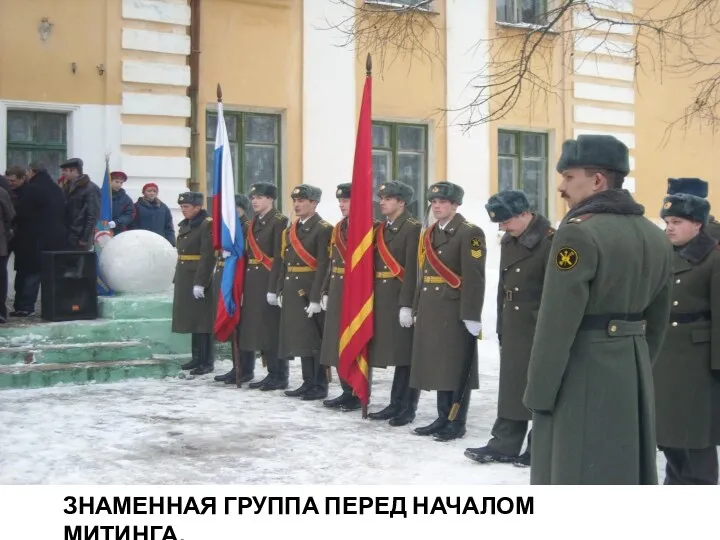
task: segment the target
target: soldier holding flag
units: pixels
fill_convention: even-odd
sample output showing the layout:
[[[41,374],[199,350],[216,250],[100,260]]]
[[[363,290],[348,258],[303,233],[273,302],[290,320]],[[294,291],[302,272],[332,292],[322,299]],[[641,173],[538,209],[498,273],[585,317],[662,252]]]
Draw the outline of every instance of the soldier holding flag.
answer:
[[[375,273],[374,286],[374,335],[369,348],[370,366],[375,367],[395,367],[389,405],[380,411],[368,414],[368,418],[378,420],[389,420],[390,426],[402,426],[414,421],[420,390],[410,387],[410,370],[413,336],[413,326],[412,307],[416,290],[417,276],[417,253],[421,224],[410,216],[406,208],[412,200],[414,192],[411,186],[396,180],[381,185],[378,191],[381,212],[387,220],[377,227],[374,258]]]
[[[460,186],[447,182],[439,182],[430,187],[427,194],[436,222],[422,233],[418,263],[421,275],[415,302],[416,314],[410,386],[422,390],[436,390],[438,418],[428,426],[416,428],[415,433],[422,436],[433,435],[438,441],[448,441],[464,436],[471,389],[478,388],[476,337],[481,333],[481,315],[484,301],[486,245],[483,230],[467,221],[457,210],[463,201],[464,191]],[[454,420],[449,419],[453,405],[460,407]]]
[[[301,397],[304,401],[327,398],[328,382],[325,369],[320,366],[319,360],[322,337],[321,305],[322,285],[329,266],[329,246],[333,227],[315,212],[322,194],[319,188],[305,184],[295,188],[291,195],[298,220],[284,231],[282,253],[283,264],[278,278],[277,301],[281,308],[279,350],[279,357],[285,359],[301,356],[303,383],[297,389],[284,392],[288,397]]]

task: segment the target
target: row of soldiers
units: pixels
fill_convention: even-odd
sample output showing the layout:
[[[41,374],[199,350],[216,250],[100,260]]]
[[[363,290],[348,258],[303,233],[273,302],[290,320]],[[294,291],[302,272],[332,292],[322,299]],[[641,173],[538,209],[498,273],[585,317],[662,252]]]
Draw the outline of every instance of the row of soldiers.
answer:
[[[394,180],[381,185],[377,193],[385,222],[374,224],[374,336],[369,348],[370,368],[395,368],[389,405],[367,416],[374,420],[388,420],[391,426],[403,426],[414,420],[421,390],[437,390],[438,419],[430,425],[414,430],[421,435],[433,435],[441,441],[464,436],[470,390],[477,387],[477,346],[485,288],[485,238],[482,230],[457,213],[465,192],[460,186],[444,181],[432,185],[427,193],[436,222],[421,236],[421,223],[409,215],[407,208],[415,195],[411,186]],[[343,219],[333,227],[316,212],[323,192],[318,188],[304,183],[291,192],[296,221],[292,223],[274,207],[278,189],[268,182],[251,185],[248,197],[235,196],[246,241],[247,259],[240,323],[234,348],[239,351],[240,380],[261,391],[285,390],[286,395],[308,401],[323,399],[325,407],[352,412],[362,405],[350,386],[341,379],[342,394],[327,400],[331,367],[337,368],[343,284],[347,254],[348,218],[352,196],[350,184],[339,184],[336,195]],[[211,242],[211,219],[202,208],[202,194],[192,192],[181,194],[178,202],[186,219],[180,223],[172,331],[192,334],[192,360],[181,367],[196,375],[213,371],[212,327],[223,261],[216,261]],[[288,391],[288,359],[301,358],[303,384]],[[261,354],[268,371],[266,378],[253,383],[256,352]],[[467,388],[454,421],[448,419],[456,391]],[[234,384],[238,375],[234,369],[215,379]],[[256,217],[246,218],[250,204]]]
[[[720,300],[720,251],[711,235],[720,227],[710,216],[706,184],[697,179],[671,179],[660,216],[667,222],[666,234],[643,215],[645,211],[622,186],[629,169],[628,149],[620,140],[607,136],[584,135],[564,143],[557,170],[563,177],[558,189],[570,209],[556,231],[542,214],[533,213],[523,192],[503,190],[485,204],[489,216],[503,231],[497,304],[497,333],[500,344],[500,372],[497,418],[487,445],[465,450],[465,455],[476,462],[530,465],[532,484],[657,484],[655,449],[658,445],[667,457],[666,483],[718,483],[717,446],[720,441],[720,354],[710,346],[720,330],[711,310]],[[414,421],[420,390],[437,390],[437,420],[414,431],[444,442],[464,436],[470,391],[478,387],[476,338],[481,334],[481,314],[484,302],[486,246],[484,232],[457,213],[464,195],[461,187],[444,181],[430,186],[427,196],[436,223],[425,229],[405,211],[414,194],[404,183],[388,182],[377,191],[385,221],[375,226],[374,336],[369,353],[371,367],[395,367],[390,404],[368,416],[400,427]],[[302,184],[291,193],[297,220],[293,225],[275,209],[276,187],[257,183],[249,192],[256,218],[246,222],[248,258],[238,345],[244,381],[252,379],[257,350],[267,363],[268,377],[249,386],[264,391],[288,388],[287,358],[302,358],[303,385],[285,394],[306,400],[325,399],[328,392],[327,366],[336,366],[351,185],[341,184],[336,192],[343,218],[334,228],[315,213],[322,192],[317,188]],[[179,202],[187,219],[180,226],[176,308],[204,325],[201,333],[211,334],[215,301],[208,301],[205,315],[198,307],[206,289],[211,289],[214,260],[200,194],[183,194]],[[193,361],[182,367],[201,374],[213,370],[205,339],[193,336]],[[355,411],[361,404],[343,380],[341,396],[323,402],[326,407]],[[174,325],[174,331],[198,332],[196,327]],[[215,379],[234,382],[232,371]],[[238,196],[239,210],[247,210],[247,200]],[[450,414],[454,403],[460,403],[458,415]]]

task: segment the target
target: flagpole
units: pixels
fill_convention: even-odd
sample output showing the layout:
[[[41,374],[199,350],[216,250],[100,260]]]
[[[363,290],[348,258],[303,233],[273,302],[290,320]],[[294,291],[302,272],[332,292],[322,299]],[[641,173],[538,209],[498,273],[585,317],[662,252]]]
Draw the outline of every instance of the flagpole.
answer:
[[[371,375],[372,371],[371,362],[368,353],[368,374],[367,378],[368,392],[368,396],[367,403],[362,404],[361,415],[361,419],[367,419],[369,399],[372,393],[371,386],[372,388],[372,379]],[[372,58],[369,52],[366,57],[366,79],[372,77]]]

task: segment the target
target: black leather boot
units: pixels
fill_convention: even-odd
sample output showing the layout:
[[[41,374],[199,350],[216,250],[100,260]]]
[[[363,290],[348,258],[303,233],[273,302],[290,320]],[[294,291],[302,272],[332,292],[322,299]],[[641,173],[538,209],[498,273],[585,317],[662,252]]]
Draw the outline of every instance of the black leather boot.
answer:
[[[233,367],[230,371],[224,374],[215,376],[214,380],[218,382],[235,383],[235,368]]]
[[[291,397],[300,397],[312,389],[314,385],[308,381],[304,381],[301,386],[294,390],[289,390],[284,392],[286,396]]]
[[[434,434],[434,440],[441,442],[445,442],[461,438],[466,434],[466,421],[469,408],[469,404],[471,392],[469,391],[463,396],[458,413],[455,420],[448,422],[446,426],[440,431]],[[452,392],[447,392],[449,395],[449,401],[451,407],[452,405]]]
[[[335,398],[323,401],[323,406],[330,408],[339,408],[353,397],[352,394],[352,387],[343,380],[341,378],[340,381],[342,390],[342,394]]]
[[[214,364],[215,356],[214,345],[215,345],[213,337],[211,334],[198,334],[199,338],[201,355],[200,358],[201,364],[190,372],[193,375],[202,375],[210,373],[214,370]]]
[[[362,403],[359,397],[351,394],[350,398],[344,403],[339,408],[344,412],[348,412],[358,410],[362,408]]]
[[[191,370],[196,368],[200,366],[200,344],[198,338],[199,334],[194,334],[194,332],[191,336],[191,361],[184,364],[181,367],[182,370]]]
[[[422,436],[429,436],[443,431],[449,422],[448,417],[452,403],[452,392],[444,391],[437,391],[437,404],[438,418],[429,425],[427,426],[416,428],[413,433]]]
[[[414,421],[420,396],[420,390],[411,388],[408,388],[407,395],[406,406],[394,417],[389,420],[389,425],[395,427],[406,425]]]
[[[278,358],[276,349],[269,351],[264,351],[263,353],[266,359],[269,375],[269,380],[259,389],[262,391],[285,390],[288,386],[289,382],[289,371],[288,360]]]

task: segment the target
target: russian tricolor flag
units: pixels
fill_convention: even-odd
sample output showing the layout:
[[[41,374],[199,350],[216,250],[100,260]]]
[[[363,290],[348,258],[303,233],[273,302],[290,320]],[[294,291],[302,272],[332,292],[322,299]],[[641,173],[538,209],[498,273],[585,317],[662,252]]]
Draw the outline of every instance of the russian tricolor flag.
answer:
[[[223,114],[223,103],[219,101],[214,157],[213,210],[213,242],[216,250],[222,250],[224,261],[224,267],[214,329],[217,340],[225,342],[231,337],[240,321],[241,302],[245,269],[245,240],[235,204],[234,180],[229,141]]]

